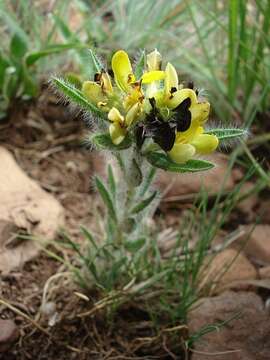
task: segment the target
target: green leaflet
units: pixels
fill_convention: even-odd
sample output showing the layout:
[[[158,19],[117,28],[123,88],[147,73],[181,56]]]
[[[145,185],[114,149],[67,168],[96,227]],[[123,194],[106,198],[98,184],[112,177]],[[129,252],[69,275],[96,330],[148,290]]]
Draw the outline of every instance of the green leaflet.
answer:
[[[146,157],[149,163],[154,166],[161,169],[173,172],[183,173],[188,172],[194,172],[205,171],[213,168],[214,164],[208,161],[202,160],[190,160],[183,164],[177,164],[172,161],[167,155],[157,152],[152,152],[148,154],[147,153]]]
[[[118,145],[116,145],[113,143],[109,134],[95,134],[91,136],[90,137],[90,142],[94,144],[96,146],[101,149],[105,149],[113,151],[116,151],[126,149],[130,147],[132,142],[129,136],[126,136],[124,140]]]
[[[148,174],[146,175],[144,179],[144,183],[142,187],[140,192],[140,196],[144,196],[147,191],[152,183],[153,180],[156,174],[156,170],[158,170],[154,167],[151,167]]]
[[[83,95],[81,91],[77,89],[72,85],[64,80],[53,76],[52,81],[56,86],[59,90],[60,90],[72,101],[84,109],[94,113],[100,117],[103,118],[105,117],[105,114],[93,104],[88,101]]]
[[[218,128],[216,129],[207,130],[205,133],[217,136],[217,137],[220,141],[224,141],[241,137],[245,137],[247,134],[247,129],[234,129],[236,128],[219,129]]]
[[[89,243],[95,250],[99,250],[98,249],[96,242],[94,241],[94,237],[93,235],[86,227],[82,226],[80,228],[82,233],[85,237],[85,238]]]
[[[147,198],[141,201],[140,203],[133,207],[132,211],[131,209],[131,214],[137,214],[142,211],[149,205],[150,205],[152,201],[153,201],[156,196],[157,192],[155,191]]]
[[[112,194],[115,199],[116,191],[116,183],[113,171],[111,164],[109,164],[108,167],[108,182],[111,194]]]
[[[109,192],[101,180],[96,175],[95,180],[95,182],[97,189],[99,192],[102,198],[102,199],[108,210],[110,218],[116,223],[117,222],[117,218],[115,208],[113,202],[113,201]]]
[[[62,18],[55,14],[52,14],[52,17],[54,21],[57,26],[58,30],[60,30],[61,34],[66,41],[72,40],[73,41],[79,41],[79,40],[75,33],[71,31],[67,24],[65,22]]]

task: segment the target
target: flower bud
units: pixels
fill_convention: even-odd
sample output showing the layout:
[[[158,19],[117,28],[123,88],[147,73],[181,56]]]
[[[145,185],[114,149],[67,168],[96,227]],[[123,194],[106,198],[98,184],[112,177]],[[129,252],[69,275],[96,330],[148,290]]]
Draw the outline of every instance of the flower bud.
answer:
[[[161,68],[162,58],[160,53],[155,49],[155,50],[148,54],[147,57],[147,63],[148,71],[153,71],[162,69]]]

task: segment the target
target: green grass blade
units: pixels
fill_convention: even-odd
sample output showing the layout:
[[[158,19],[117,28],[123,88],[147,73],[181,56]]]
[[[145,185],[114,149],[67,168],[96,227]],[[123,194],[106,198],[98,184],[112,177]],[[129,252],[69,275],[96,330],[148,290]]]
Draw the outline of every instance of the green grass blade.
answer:
[[[83,234],[87,240],[95,249],[95,250],[99,250],[98,249],[96,242],[95,243],[94,238],[92,234],[88,229],[83,226],[80,227],[80,228]]]
[[[9,29],[12,34],[16,34],[26,45],[29,45],[30,44],[30,40],[27,34],[22,27],[21,25],[20,27],[20,22],[18,19],[11,15],[11,14],[7,9],[1,8],[0,9],[0,16],[7,25]]]
[[[11,40],[10,45],[10,56],[16,61],[22,62],[21,61],[22,57],[24,56],[28,49],[26,44],[21,37],[16,34],[14,34]]]
[[[64,22],[63,18],[62,18],[55,14],[52,14],[52,17],[58,29],[60,30],[61,34],[66,41],[70,41],[70,40],[74,41],[78,41],[79,40],[73,32],[69,29],[68,25]]]
[[[257,44],[255,52],[255,55],[252,66],[255,75],[257,73],[264,57],[265,48],[266,40],[265,36],[269,38],[270,22],[270,0],[265,3],[267,4],[262,13],[263,17],[262,31],[259,38],[256,43]],[[254,75],[249,78],[249,80],[247,85],[246,94],[246,99],[245,97],[246,103],[248,103],[250,96],[255,85],[255,77]]]
[[[237,79],[236,75],[237,47],[237,38],[234,36],[237,32],[238,13],[239,5],[238,0],[229,0],[229,13],[228,34],[228,38],[229,42],[228,47],[228,97],[233,104],[235,98],[236,92],[236,87]]]
[[[67,44],[56,44],[48,46],[48,47],[35,52],[28,53],[25,57],[25,64],[26,66],[30,66],[32,65],[41,58],[44,57],[54,54],[60,53],[64,51],[75,49],[85,49],[86,47],[85,45],[76,43],[69,43]]]

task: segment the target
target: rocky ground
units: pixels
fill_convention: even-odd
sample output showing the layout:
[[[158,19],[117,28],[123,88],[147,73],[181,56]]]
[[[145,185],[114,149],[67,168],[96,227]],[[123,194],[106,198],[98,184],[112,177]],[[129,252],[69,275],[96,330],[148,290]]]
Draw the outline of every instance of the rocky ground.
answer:
[[[146,312],[132,304],[123,309],[113,324],[98,316],[91,318],[77,316],[90,307],[89,302],[78,295],[66,277],[65,267],[41,250],[46,247],[51,250],[47,240],[58,237],[59,228],[64,228],[80,242],[79,224],[92,225],[94,218],[93,214],[97,201],[91,187],[91,177],[96,171],[102,174],[104,159],[89,151],[83,144],[85,126],[79,114],[70,111],[67,107],[58,104],[57,99],[45,90],[37,102],[26,105],[18,104],[12,108],[8,119],[0,125],[0,325],[0,359],[141,359],[164,358],[187,359],[208,359],[265,360],[270,358],[270,195],[266,189],[260,196],[254,194],[239,204],[230,217],[230,226],[219,233],[214,242],[215,247],[221,247],[229,233],[236,234],[230,246],[220,252],[202,273],[201,287],[208,286],[209,296],[200,300],[189,314],[188,327],[191,334],[208,326],[224,322],[223,326],[207,333],[195,343],[190,354],[185,354],[179,346],[172,345],[165,333],[154,339]],[[174,228],[178,225],[181,213],[190,207],[202,183],[213,197],[218,190],[227,170],[227,157],[218,153],[214,160],[218,165],[215,170],[203,175],[170,176],[161,172],[157,184],[163,195],[160,208],[161,218],[157,216],[156,221],[161,221],[164,227]],[[243,177],[243,171],[236,167],[226,181],[226,191],[230,191]],[[44,292],[50,278],[56,273],[53,294]],[[170,250],[169,241],[159,245],[164,254]],[[71,250],[55,249],[68,258]],[[243,191],[248,191],[253,185],[251,180],[245,184]],[[33,234],[38,240],[32,242],[26,234]],[[147,343],[139,341],[143,338],[153,339]],[[259,217],[260,224],[253,228]],[[251,234],[247,243],[247,234]]]

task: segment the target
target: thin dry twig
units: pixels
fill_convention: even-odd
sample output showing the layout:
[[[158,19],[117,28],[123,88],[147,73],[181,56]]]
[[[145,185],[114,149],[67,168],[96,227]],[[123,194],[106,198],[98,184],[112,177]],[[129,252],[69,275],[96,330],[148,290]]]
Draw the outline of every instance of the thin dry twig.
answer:
[[[192,349],[189,349],[191,352],[203,355],[216,356],[229,354],[234,353],[240,352],[243,350],[239,349],[235,350],[231,350],[220,352],[212,352],[214,353],[200,351]]]
[[[17,308],[6,301],[2,299],[0,299],[0,304],[1,304],[8,308],[12,311],[19,315],[28,321],[39,330],[45,334],[49,337],[51,337],[50,333],[40,325],[34,320],[31,318],[26,314]]]

